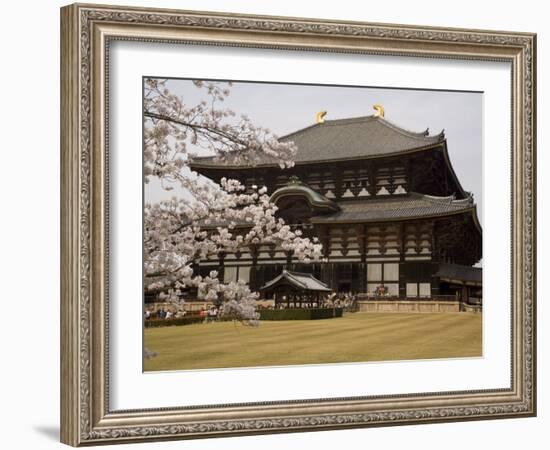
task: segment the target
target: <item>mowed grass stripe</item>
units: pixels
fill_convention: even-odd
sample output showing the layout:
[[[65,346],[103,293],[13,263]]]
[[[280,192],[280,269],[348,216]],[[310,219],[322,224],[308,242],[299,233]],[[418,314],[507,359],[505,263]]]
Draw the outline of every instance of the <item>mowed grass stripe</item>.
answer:
[[[225,349],[221,348],[226,346],[224,345],[220,345],[220,340],[217,338],[213,344],[214,348],[212,349],[208,347],[199,349],[198,353],[200,357],[200,354],[205,351],[208,353],[204,359],[216,359],[220,355],[224,353]],[[306,349],[310,345],[306,342],[301,341],[302,335],[305,333],[299,333],[293,337],[297,338],[299,339],[294,341],[293,347],[295,352],[303,356],[303,352],[297,350]],[[278,356],[281,350],[285,349],[287,343],[280,341],[280,348],[276,349],[280,351],[272,352],[272,356]],[[253,343],[255,348],[258,344],[261,344],[268,339],[262,339],[258,341]],[[259,363],[260,363],[266,359],[265,357],[261,357]],[[195,354],[190,355],[191,359],[195,359]],[[297,342],[304,342],[302,345],[297,344]],[[213,325],[212,323],[211,327],[217,326],[222,324]],[[248,350],[253,350],[249,345]],[[296,358],[293,357],[289,359],[295,360]],[[192,342],[188,342],[188,344],[192,344]],[[313,322],[308,322],[309,325]],[[268,356],[267,360],[271,359]],[[334,326],[334,321],[332,323]],[[191,353],[195,353],[194,351]]]
[[[295,339],[292,344],[292,348],[287,348],[288,343],[281,341],[281,345],[269,354],[265,354],[266,358],[264,357],[256,358],[258,363],[262,364],[266,359],[269,363],[269,359],[275,358],[288,351],[292,351],[297,355],[304,356],[310,346],[308,342],[303,340],[303,333],[299,333],[295,336]],[[202,346],[196,354],[192,351],[189,357],[190,360],[201,359],[206,360],[211,359],[215,359],[226,352],[225,345],[220,345],[219,339],[216,339],[213,343],[214,347],[213,349],[208,346]],[[251,342],[248,351],[254,351],[258,344],[261,348],[264,342],[268,340],[267,338]],[[344,333],[353,339],[356,337],[349,331]],[[325,357],[327,353],[326,343],[323,347],[325,350]],[[374,356],[370,355],[363,353],[362,357]],[[315,353],[315,349],[310,349],[309,353]],[[234,354],[232,359],[233,361],[238,354]],[[290,357],[292,361],[297,359],[294,357]],[[351,358],[351,354],[349,359],[354,360],[357,358]],[[386,338],[386,340],[385,344],[386,347],[388,343]],[[447,327],[444,326],[439,328],[443,329]],[[395,345],[394,341],[389,344]],[[343,337],[341,333],[340,338]],[[339,361],[342,358],[338,358]]]
[[[292,321],[292,326],[282,326],[285,322],[265,322],[261,324],[262,330],[245,328],[240,325],[234,325],[233,329],[221,330],[219,334],[207,333],[201,333],[194,338],[190,338],[186,341],[190,347],[186,350],[194,360],[202,353],[206,353],[206,359],[215,359],[216,355],[224,351],[228,351],[234,346],[239,347],[239,338],[243,337],[242,343],[247,346],[248,351],[258,351],[265,354],[263,347],[269,348],[275,338],[279,343],[281,348],[285,349],[287,344],[292,344],[292,350],[297,351],[307,350],[311,346],[311,342],[321,341],[334,329],[332,339],[342,340],[346,338],[357,339],[364,331],[364,322],[341,322],[345,319],[333,319],[329,325],[324,321]],[[389,317],[384,321],[371,324],[369,332],[374,332],[380,327],[385,328],[386,334],[403,326],[403,320],[393,317]],[[179,335],[174,335],[163,343],[169,350],[174,343],[174,349],[164,356],[168,357],[177,354],[181,350],[176,346],[181,338]],[[220,330],[220,324],[208,324],[204,325],[191,325],[195,327],[215,327]],[[272,356],[278,355],[280,348],[270,349]],[[263,354],[259,359],[264,360]],[[271,331],[277,332],[275,336]],[[291,342],[285,342],[290,338]]]
[[[429,327],[426,332],[422,332],[422,326],[417,329],[404,328],[398,333],[385,329],[379,329],[380,335],[372,337],[369,343],[374,350],[368,356],[374,359],[408,359],[456,356],[480,356],[480,350],[475,345],[470,351],[464,348],[464,344],[469,344],[473,333],[464,333],[461,323],[449,323],[448,318],[441,317],[441,323]],[[460,338],[466,338],[466,341],[457,338],[455,331],[459,334]],[[446,346],[439,345],[444,341]],[[429,354],[426,349],[430,349]]]
[[[217,327],[221,330],[215,334],[211,333],[205,336],[198,351],[219,351],[220,341],[238,338],[239,334],[243,334],[252,339],[250,343],[260,345],[272,343],[274,337],[270,331],[276,331],[283,340],[291,332],[295,348],[307,348],[311,346],[311,339],[316,339],[327,337],[327,325],[337,330],[332,338],[339,339],[358,333],[364,333],[365,324],[363,320],[346,322],[345,326],[338,328],[334,322],[329,324],[323,320],[311,321],[262,322],[263,332],[258,333],[256,329],[243,329],[242,325],[237,325],[230,329],[220,329],[224,324],[219,323],[205,325],[210,327]],[[376,335],[378,329],[382,329],[386,335],[407,327],[409,321],[414,321],[417,326],[423,326],[423,322],[431,320],[413,316],[409,317],[400,317],[400,314],[385,314],[384,317],[374,317],[378,320],[369,322],[369,333]],[[350,319],[362,315],[351,315]],[[179,336],[174,336],[175,340],[179,340]],[[333,319],[338,321],[345,319]],[[205,326],[203,325],[192,325],[196,326]]]
[[[447,357],[481,356],[481,315],[464,313],[414,314],[396,313],[358,314],[346,314],[343,318],[311,321],[266,321],[256,328],[245,327],[239,324],[227,323],[200,324],[187,326],[145,329],[145,345],[160,354],[155,358],[145,361],[145,370],[172,370],[231,367],[247,367],[271,365],[308,364]]]
[[[273,339],[272,331],[278,334],[284,340],[290,333],[293,338],[316,338],[324,336],[333,329],[339,336],[347,332],[364,331],[365,324],[364,320],[352,320],[365,314],[354,314],[342,319],[333,319],[310,321],[268,321],[262,322],[261,327],[264,332],[258,333],[255,328],[246,328],[239,324],[232,324],[232,327],[222,326],[227,324],[216,323],[212,324],[197,324],[187,326],[185,331],[191,332],[191,326],[195,329],[199,327],[217,327],[215,334],[204,333],[205,329],[195,336],[202,341],[201,348],[208,349],[209,345],[216,346],[225,339],[234,339],[241,335],[254,338],[260,343],[269,342]],[[413,321],[421,327],[422,323],[421,318],[411,317],[404,317],[400,314],[382,314],[369,322],[369,330],[374,331],[379,327],[387,328],[389,332],[392,325],[396,329],[407,326],[407,322]],[[150,336],[161,335],[167,344],[181,340],[180,333],[175,333],[171,336],[164,332],[165,328],[147,329]],[[207,338],[210,342],[202,340]]]

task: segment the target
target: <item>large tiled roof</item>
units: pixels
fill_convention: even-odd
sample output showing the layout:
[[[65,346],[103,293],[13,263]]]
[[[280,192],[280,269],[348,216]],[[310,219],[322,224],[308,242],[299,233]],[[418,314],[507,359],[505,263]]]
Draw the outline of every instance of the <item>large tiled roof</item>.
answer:
[[[286,281],[298,289],[302,290],[311,291],[330,292],[331,290],[327,285],[310,274],[304,273],[294,272],[283,270],[282,273],[262,286],[259,290],[265,290],[275,286],[282,281]]]
[[[342,201],[337,203],[341,211],[329,215],[315,216],[310,220],[314,223],[359,222],[394,220],[453,214],[472,209],[474,205],[471,197],[457,201],[453,196],[445,197],[438,197],[414,193],[401,196],[387,196],[383,198],[347,201]]]
[[[482,284],[482,268],[448,263],[441,263],[437,272],[434,276],[441,278],[441,279],[461,281],[467,283]]]
[[[292,141],[297,145],[298,150],[295,159],[295,164],[348,159],[372,158],[407,152],[434,145],[444,140],[444,133],[430,136],[427,130],[418,133],[406,130],[378,116],[367,116],[354,118],[331,120],[316,124],[282,137],[278,140],[285,142]],[[193,167],[221,165],[211,157],[203,157],[194,159]],[[257,161],[257,165],[275,165],[274,161],[267,156]],[[231,163],[225,163],[225,167],[230,167]]]

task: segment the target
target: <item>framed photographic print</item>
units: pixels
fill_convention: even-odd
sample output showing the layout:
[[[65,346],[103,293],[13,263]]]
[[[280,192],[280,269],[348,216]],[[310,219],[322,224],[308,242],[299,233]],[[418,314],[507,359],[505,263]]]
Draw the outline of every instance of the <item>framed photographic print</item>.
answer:
[[[62,8],[62,441],[71,445],[99,444],[529,416],[536,414],[535,345],[535,70],[536,42],[534,34],[118,7],[73,5]]]

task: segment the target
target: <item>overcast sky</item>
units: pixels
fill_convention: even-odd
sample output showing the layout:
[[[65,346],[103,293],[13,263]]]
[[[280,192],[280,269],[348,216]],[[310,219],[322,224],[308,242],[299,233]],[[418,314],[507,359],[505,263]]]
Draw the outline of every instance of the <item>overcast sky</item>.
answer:
[[[478,217],[483,221],[482,176],[482,93],[392,89],[364,87],[353,87],[234,82],[229,96],[223,106],[234,110],[238,115],[247,114],[254,124],[268,128],[276,135],[282,136],[315,123],[315,114],[323,110],[328,111],[326,120],[363,116],[373,114],[372,104],[383,104],[385,111],[385,119],[410,131],[422,131],[429,127],[430,134],[437,134],[444,128],[451,161],[463,188],[474,193],[474,198],[478,206]],[[193,105],[206,98],[202,90],[198,89],[189,80],[169,80],[167,86],[173,93],[182,96],[186,104]],[[167,197],[156,182],[145,185],[145,202],[157,201]],[[171,190],[169,197],[177,193]]]

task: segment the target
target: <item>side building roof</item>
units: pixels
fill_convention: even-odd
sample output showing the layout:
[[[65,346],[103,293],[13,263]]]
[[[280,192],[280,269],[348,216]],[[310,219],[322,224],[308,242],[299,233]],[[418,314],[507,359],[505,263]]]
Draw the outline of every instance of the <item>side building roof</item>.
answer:
[[[293,141],[298,148],[295,160],[296,164],[366,158],[374,158],[409,152],[437,145],[445,140],[444,132],[434,135],[429,135],[428,129],[421,132],[413,132],[400,127],[379,116],[367,116],[334,120],[327,120],[322,123],[315,124],[279,138],[283,142]],[[239,164],[233,164],[229,161],[220,162],[213,157],[195,157],[191,165],[196,168],[221,167],[241,168]],[[256,166],[277,166],[276,161],[268,156],[263,156],[256,161]]]
[[[434,276],[446,281],[453,283],[481,286],[482,284],[482,268],[448,263],[441,263],[437,272]]]

